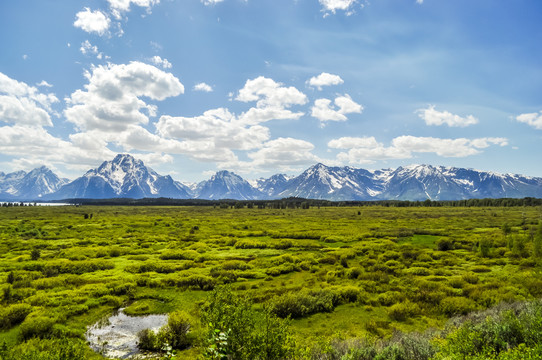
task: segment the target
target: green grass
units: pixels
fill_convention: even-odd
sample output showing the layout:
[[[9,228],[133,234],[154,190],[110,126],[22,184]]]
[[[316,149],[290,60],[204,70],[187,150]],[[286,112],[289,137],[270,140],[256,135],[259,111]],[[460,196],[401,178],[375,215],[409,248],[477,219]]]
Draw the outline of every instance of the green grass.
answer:
[[[88,326],[120,306],[125,306],[128,314],[168,313],[182,308],[198,320],[201,306],[212,288],[229,283],[237,293],[249,296],[260,307],[288,294],[299,294],[306,288],[335,296],[333,307],[293,321],[291,327],[300,348],[336,338],[388,337],[397,331],[408,332],[443,326],[447,318],[467,309],[481,310],[505,301],[519,301],[542,297],[541,260],[534,255],[534,236],[542,213],[535,207],[499,208],[445,208],[340,207],[301,209],[222,209],[207,207],[85,207],[44,207],[2,208],[0,212],[0,298],[2,309],[18,303],[32,306],[30,317],[45,313],[57,325],[43,331],[42,337],[81,337]],[[1,329],[0,340],[13,344],[21,341],[19,323],[10,324]],[[412,304],[414,310],[404,319],[397,315],[394,305],[405,302]],[[502,224],[511,224],[511,234],[503,234]],[[39,250],[39,259],[31,260],[32,250]],[[192,357],[200,350],[190,349],[186,356]],[[442,240],[449,241],[449,247],[442,247]],[[84,219],[84,214],[91,214],[93,219]]]

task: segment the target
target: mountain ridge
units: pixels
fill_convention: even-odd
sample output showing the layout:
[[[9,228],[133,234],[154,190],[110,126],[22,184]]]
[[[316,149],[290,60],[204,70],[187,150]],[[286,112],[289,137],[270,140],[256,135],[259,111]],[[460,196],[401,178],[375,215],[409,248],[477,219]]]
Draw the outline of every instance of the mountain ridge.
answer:
[[[542,178],[509,173],[505,174],[464,168],[414,164],[393,169],[367,170],[362,168],[327,166],[321,163],[315,164],[296,176],[276,174],[271,177],[248,181],[231,171],[223,170],[216,173],[208,180],[189,186],[175,180],[168,175],[160,175],[139,160],[128,154],[119,154],[112,160],[103,162],[99,167],[89,170],[80,177],[72,181],[60,178],[45,166],[27,172],[21,171],[6,174],[0,171],[0,200],[7,201],[32,200],[60,200],[68,198],[102,199],[109,198],[142,198],[163,197],[181,199],[199,199],[268,200],[292,197],[338,201],[405,200],[459,200],[475,198],[512,198],[535,197],[542,198]]]

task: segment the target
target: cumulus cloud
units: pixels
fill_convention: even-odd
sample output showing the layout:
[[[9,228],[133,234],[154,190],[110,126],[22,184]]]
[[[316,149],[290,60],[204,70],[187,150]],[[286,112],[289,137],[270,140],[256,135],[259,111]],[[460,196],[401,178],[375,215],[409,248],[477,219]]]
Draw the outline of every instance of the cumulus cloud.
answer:
[[[289,108],[294,105],[303,105],[307,103],[307,96],[294,87],[286,87],[272,79],[261,76],[255,79],[248,80],[240,91],[235,99],[242,102],[252,102],[256,101],[256,107],[250,109],[239,117],[242,122],[249,124],[256,124],[277,119],[298,119],[305,114],[301,112],[292,112]]]
[[[164,69],[168,69],[172,68],[172,64],[166,59],[163,59],[159,56],[155,56],[151,58],[151,61],[154,65],[162,67]]]
[[[0,121],[13,124],[22,124],[32,126],[53,126],[50,115],[53,112],[52,105],[58,102],[57,98],[53,93],[46,94],[41,92],[35,87],[27,85],[26,83],[15,80],[0,72]]]
[[[214,5],[218,3],[223,2],[223,0],[201,0],[202,3],[207,6]]]
[[[308,80],[308,84],[313,87],[315,87],[319,90],[323,90],[322,89],[323,86],[327,86],[343,84],[344,82],[342,78],[340,76],[331,74],[329,73],[323,72],[319,75],[312,78]]]
[[[314,150],[314,145],[308,141],[292,138],[284,138],[280,137],[266,142],[261,149],[248,154],[251,161],[236,161],[224,162],[220,164],[222,168],[232,169],[239,172],[272,170],[277,171],[294,171],[311,164],[323,161],[311,152]]]
[[[253,165],[261,168],[265,167],[269,168],[289,166],[295,166],[313,163],[319,161],[318,157],[311,153],[314,148],[313,144],[303,140],[291,138],[282,138],[282,137],[267,142],[261,149],[248,155],[253,161]]]
[[[73,123],[81,130],[87,131],[92,130],[123,131],[128,125],[147,124],[150,116],[156,116],[156,106],[143,101],[140,97],[146,97],[153,100],[161,100],[178,95],[184,92],[184,87],[176,77],[153,66],[139,62],[130,62],[132,63],[118,65],[112,64],[94,67],[85,74],[88,82],[84,90],[76,90],[66,101],[68,106],[64,113],[68,121]],[[146,114],[141,111],[145,110]]]
[[[55,137],[41,127],[21,125],[0,127],[0,153],[17,157],[13,162],[16,164],[25,164],[27,167],[31,165],[55,164],[61,164],[71,168],[76,168],[82,170],[88,169],[89,166],[95,166],[105,159],[114,157],[115,153],[104,146],[94,148],[93,151],[88,151],[75,145],[68,141]]]
[[[73,25],[78,28],[80,28],[84,31],[90,33],[95,33],[101,36],[107,34],[110,26],[111,22],[107,15],[102,12],[98,10],[92,12],[89,8],[85,8],[84,10],[77,13],[76,15],[76,19]]]
[[[478,154],[481,150],[493,145],[504,146],[508,145],[507,139],[503,138],[486,138],[468,139],[464,138],[452,139],[447,139],[428,137],[417,137],[408,135],[406,136],[400,136],[393,139],[390,146],[386,146],[378,141],[373,137],[344,137],[332,140],[328,143],[328,147],[334,149],[343,149],[349,151],[338,153],[337,159],[343,162],[357,164],[363,164],[372,163],[378,160],[401,159],[413,158],[413,153],[433,153],[439,156],[446,157],[465,157]]]
[[[209,85],[203,82],[196,84],[193,89],[195,91],[208,92],[212,92],[213,90],[212,86]]]
[[[335,14],[337,10],[341,10],[346,12],[346,15],[350,15],[354,12],[352,9],[357,0],[319,0],[319,2],[323,7],[322,11],[324,12],[324,17],[328,16],[330,13]]]
[[[435,106],[431,105],[426,109],[419,109],[415,111],[421,119],[424,120],[427,125],[434,125],[438,126],[446,124],[451,127],[464,127],[476,124],[478,123],[478,119],[471,115],[465,117],[461,117],[457,115],[451,113],[447,111],[442,112],[435,109]]]
[[[361,113],[363,110],[363,106],[354,102],[348,94],[335,98],[333,106],[331,100],[323,98],[315,100],[314,105],[311,110],[311,115],[320,120],[322,124],[327,121],[345,121],[348,119],[346,114],[355,113]]]
[[[94,45],[93,45],[87,40],[86,40],[81,44],[80,51],[83,55],[95,55],[97,59],[102,59],[103,57],[103,53],[99,52],[98,47]]]
[[[268,128],[258,125],[248,126],[238,121],[228,109],[222,108],[206,111],[203,115],[195,117],[180,117],[162,116],[156,125],[158,133],[163,137],[195,142],[199,141],[212,142],[216,148],[242,150],[248,150],[261,147],[263,142],[267,141],[270,137],[270,133]]]
[[[46,81],[44,80],[40,81],[42,82],[35,84],[40,87],[45,87],[50,88],[54,86],[50,84]]]
[[[539,130],[542,130],[542,111],[538,112],[540,113],[528,113],[522,114],[516,117],[516,121],[524,123],[527,124],[532,127]]]
[[[113,16],[119,20],[122,16],[122,12],[129,12],[132,4],[142,7],[146,8],[149,13],[153,5],[159,4],[160,0],[108,0]]]

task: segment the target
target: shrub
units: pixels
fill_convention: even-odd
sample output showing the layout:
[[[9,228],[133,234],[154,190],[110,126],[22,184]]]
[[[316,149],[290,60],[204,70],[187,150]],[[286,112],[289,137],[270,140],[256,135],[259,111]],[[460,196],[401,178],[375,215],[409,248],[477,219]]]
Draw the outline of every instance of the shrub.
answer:
[[[400,321],[404,321],[411,317],[419,314],[420,310],[419,306],[417,304],[407,301],[405,302],[396,304],[391,306],[388,310],[388,314],[393,320]]]
[[[241,360],[264,359],[284,359],[292,357],[291,335],[289,331],[289,322],[278,318],[266,307],[263,312],[257,312],[252,307],[252,303],[248,298],[233,294],[230,287],[222,287],[212,292],[202,310],[202,323],[208,327],[205,352],[207,358],[216,359],[234,359]]]
[[[245,262],[240,260],[230,260],[222,263],[222,269],[229,270],[246,270],[251,268],[251,266]]]
[[[177,311],[179,312],[170,313],[168,317],[168,323],[166,327],[160,331],[165,331],[165,337],[168,343],[175,349],[186,349],[192,344],[192,340],[189,335],[192,326],[190,318],[186,312],[182,311]]]
[[[55,323],[55,320],[47,316],[39,315],[34,316],[30,315],[31,316],[27,316],[20,326],[20,333],[23,340],[27,340],[34,337],[43,338],[50,338],[53,334],[53,327]]]
[[[477,284],[479,281],[479,277],[474,273],[466,273],[462,275],[461,279],[466,282],[470,284]]]
[[[459,315],[464,315],[476,309],[476,304],[473,300],[463,297],[447,297],[442,300],[440,306],[442,312],[448,316]]]
[[[357,267],[355,268],[351,268],[348,272],[348,278],[352,279],[356,279],[360,276],[363,271],[359,268]]]
[[[292,317],[293,318],[301,318],[315,313],[326,312],[331,312],[339,302],[340,298],[337,294],[330,290],[303,290],[297,293],[287,293],[280,296],[276,296],[271,302],[271,312],[282,318]]]
[[[418,276],[426,276],[431,275],[431,271],[424,267],[413,267],[406,270],[407,273]]]
[[[377,298],[378,301],[381,305],[386,306],[390,306],[399,302],[403,300],[404,300],[404,295],[396,291],[387,291],[389,292],[379,294]]]
[[[41,253],[39,249],[33,249],[31,252],[31,260],[33,260],[34,261],[39,259],[41,255]]]
[[[454,248],[453,241],[447,238],[441,238],[437,243],[437,249],[440,251],[444,251],[453,250]]]
[[[137,347],[141,350],[154,351],[160,349],[161,345],[158,340],[157,334],[153,331],[149,329],[144,329],[139,331],[137,335],[138,339]]]
[[[187,277],[180,278],[176,281],[176,285],[180,287],[197,287],[203,290],[212,290],[216,285],[216,280],[211,277],[203,275],[194,274]]]
[[[22,322],[32,310],[32,306],[28,304],[18,304],[10,305],[1,309],[0,310],[0,329],[8,329],[15,325],[16,325]]]
[[[200,255],[197,251],[191,250],[184,250],[182,251],[166,251],[161,254],[160,257],[161,260],[195,260]]]
[[[0,344],[0,359],[7,360],[19,360],[23,359],[28,360],[79,360],[89,358],[87,351],[88,347],[83,340],[71,338],[53,339],[40,339],[34,338],[17,345],[9,347],[5,346],[3,349]]]

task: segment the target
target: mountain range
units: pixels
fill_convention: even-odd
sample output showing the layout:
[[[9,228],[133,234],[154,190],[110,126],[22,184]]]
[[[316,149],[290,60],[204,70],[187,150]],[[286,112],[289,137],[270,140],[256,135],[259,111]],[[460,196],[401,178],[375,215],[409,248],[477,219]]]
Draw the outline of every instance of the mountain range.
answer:
[[[80,198],[94,199],[117,198],[138,198],[161,197],[184,199],[194,198],[215,200],[222,199],[252,200],[275,199],[294,197],[339,201],[404,200],[455,200],[475,198],[505,198],[542,197],[542,178],[510,174],[501,174],[462,168],[425,165],[412,165],[395,169],[369,170],[347,167],[331,167],[321,164],[313,165],[298,176],[288,176],[284,174],[277,174],[270,177],[249,181],[230,171],[219,171],[209,179],[198,184],[184,184],[167,176],[160,175],[139,160],[127,154],[119,154],[111,161],[105,161],[98,168],[89,170],[83,176],[71,181],[59,177],[44,165],[29,172],[20,171],[7,174],[0,172],[0,201],[58,200]]]

